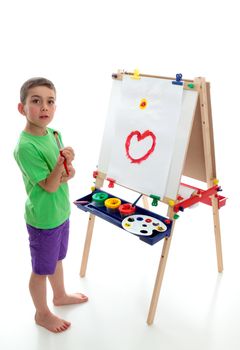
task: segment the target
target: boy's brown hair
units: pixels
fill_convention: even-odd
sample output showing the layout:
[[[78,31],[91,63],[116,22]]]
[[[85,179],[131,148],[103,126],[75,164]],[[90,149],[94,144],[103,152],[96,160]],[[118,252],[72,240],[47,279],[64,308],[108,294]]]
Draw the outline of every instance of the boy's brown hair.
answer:
[[[49,80],[45,78],[41,77],[33,77],[35,78],[31,78],[25,82],[22,86],[20,90],[20,99],[21,103],[25,104],[29,89],[39,86],[45,86],[54,91],[54,92],[56,96],[56,90],[54,84]]]

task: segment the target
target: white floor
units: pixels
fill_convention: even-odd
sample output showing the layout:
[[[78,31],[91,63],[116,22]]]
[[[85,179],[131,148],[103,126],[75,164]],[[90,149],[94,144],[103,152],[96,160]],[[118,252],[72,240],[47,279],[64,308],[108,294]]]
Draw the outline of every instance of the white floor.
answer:
[[[185,211],[177,221],[154,323],[151,327],[146,324],[146,320],[154,282],[162,247],[162,241],[153,246],[143,243],[136,237],[102,220],[97,218],[95,226],[86,278],[79,278],[79,269],[88,218],[88,214],[73,206],[72,215],[71,235],[68,256],[65,262],[65,273],[66,285],[69,291],[81,291],[89,295],[89,302],[84,305],[52,308],[55,313],[72,322],[71,329],[61,334],[53,334],[36,325],[33,320],[34,310],[28,290],[28,280],[30,272],[30,263],[27,238],[21,212],[16,209],[20,202],[11,204],[16,216],[14,221],[5,226],[4,243],[0,259],[2,277],[0,307],[1,313],[0,348],[4,350],[26,349],[39,350],[48,349],[119,350],[142,349],[185,350],[220,350],[224,349],[238,350],[240,346],[239,324],[240,320],[240,297],[239,266],[240,258],[238,253],[240,240],[239,234],[235,229],[234,213],[230,204],[220,210],[225,270],[221,275],[217,270],[211,208],[203,205]],[[51,293],[49,288],[49,303],[51,306]]]

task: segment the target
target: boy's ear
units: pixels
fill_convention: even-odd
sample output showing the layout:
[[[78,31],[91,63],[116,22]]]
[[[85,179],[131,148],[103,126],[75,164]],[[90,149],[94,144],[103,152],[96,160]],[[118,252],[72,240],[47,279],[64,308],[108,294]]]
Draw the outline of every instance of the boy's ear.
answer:
[[[20,102],[19,104],[18,102],[18,111],[23,115],[25,115],[24,106],[24,104]]]

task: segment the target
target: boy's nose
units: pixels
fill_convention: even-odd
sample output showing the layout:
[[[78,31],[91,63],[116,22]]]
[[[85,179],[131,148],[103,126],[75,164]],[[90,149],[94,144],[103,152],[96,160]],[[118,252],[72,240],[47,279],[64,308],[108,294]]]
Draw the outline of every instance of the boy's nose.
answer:
[[[42,104],[42,107],[41,108],[43,111],[48,109],[47,104]]]

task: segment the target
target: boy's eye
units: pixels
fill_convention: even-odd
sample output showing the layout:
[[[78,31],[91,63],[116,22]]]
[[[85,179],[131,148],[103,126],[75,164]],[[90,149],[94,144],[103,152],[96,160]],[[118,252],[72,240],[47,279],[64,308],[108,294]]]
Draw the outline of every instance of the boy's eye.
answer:
[[[40,103],[40,100],[36,98],[31,101],[36,104]]]
[[[52,105],[56,102],[54,100],[50,100],[47,102],[51,105]]]

